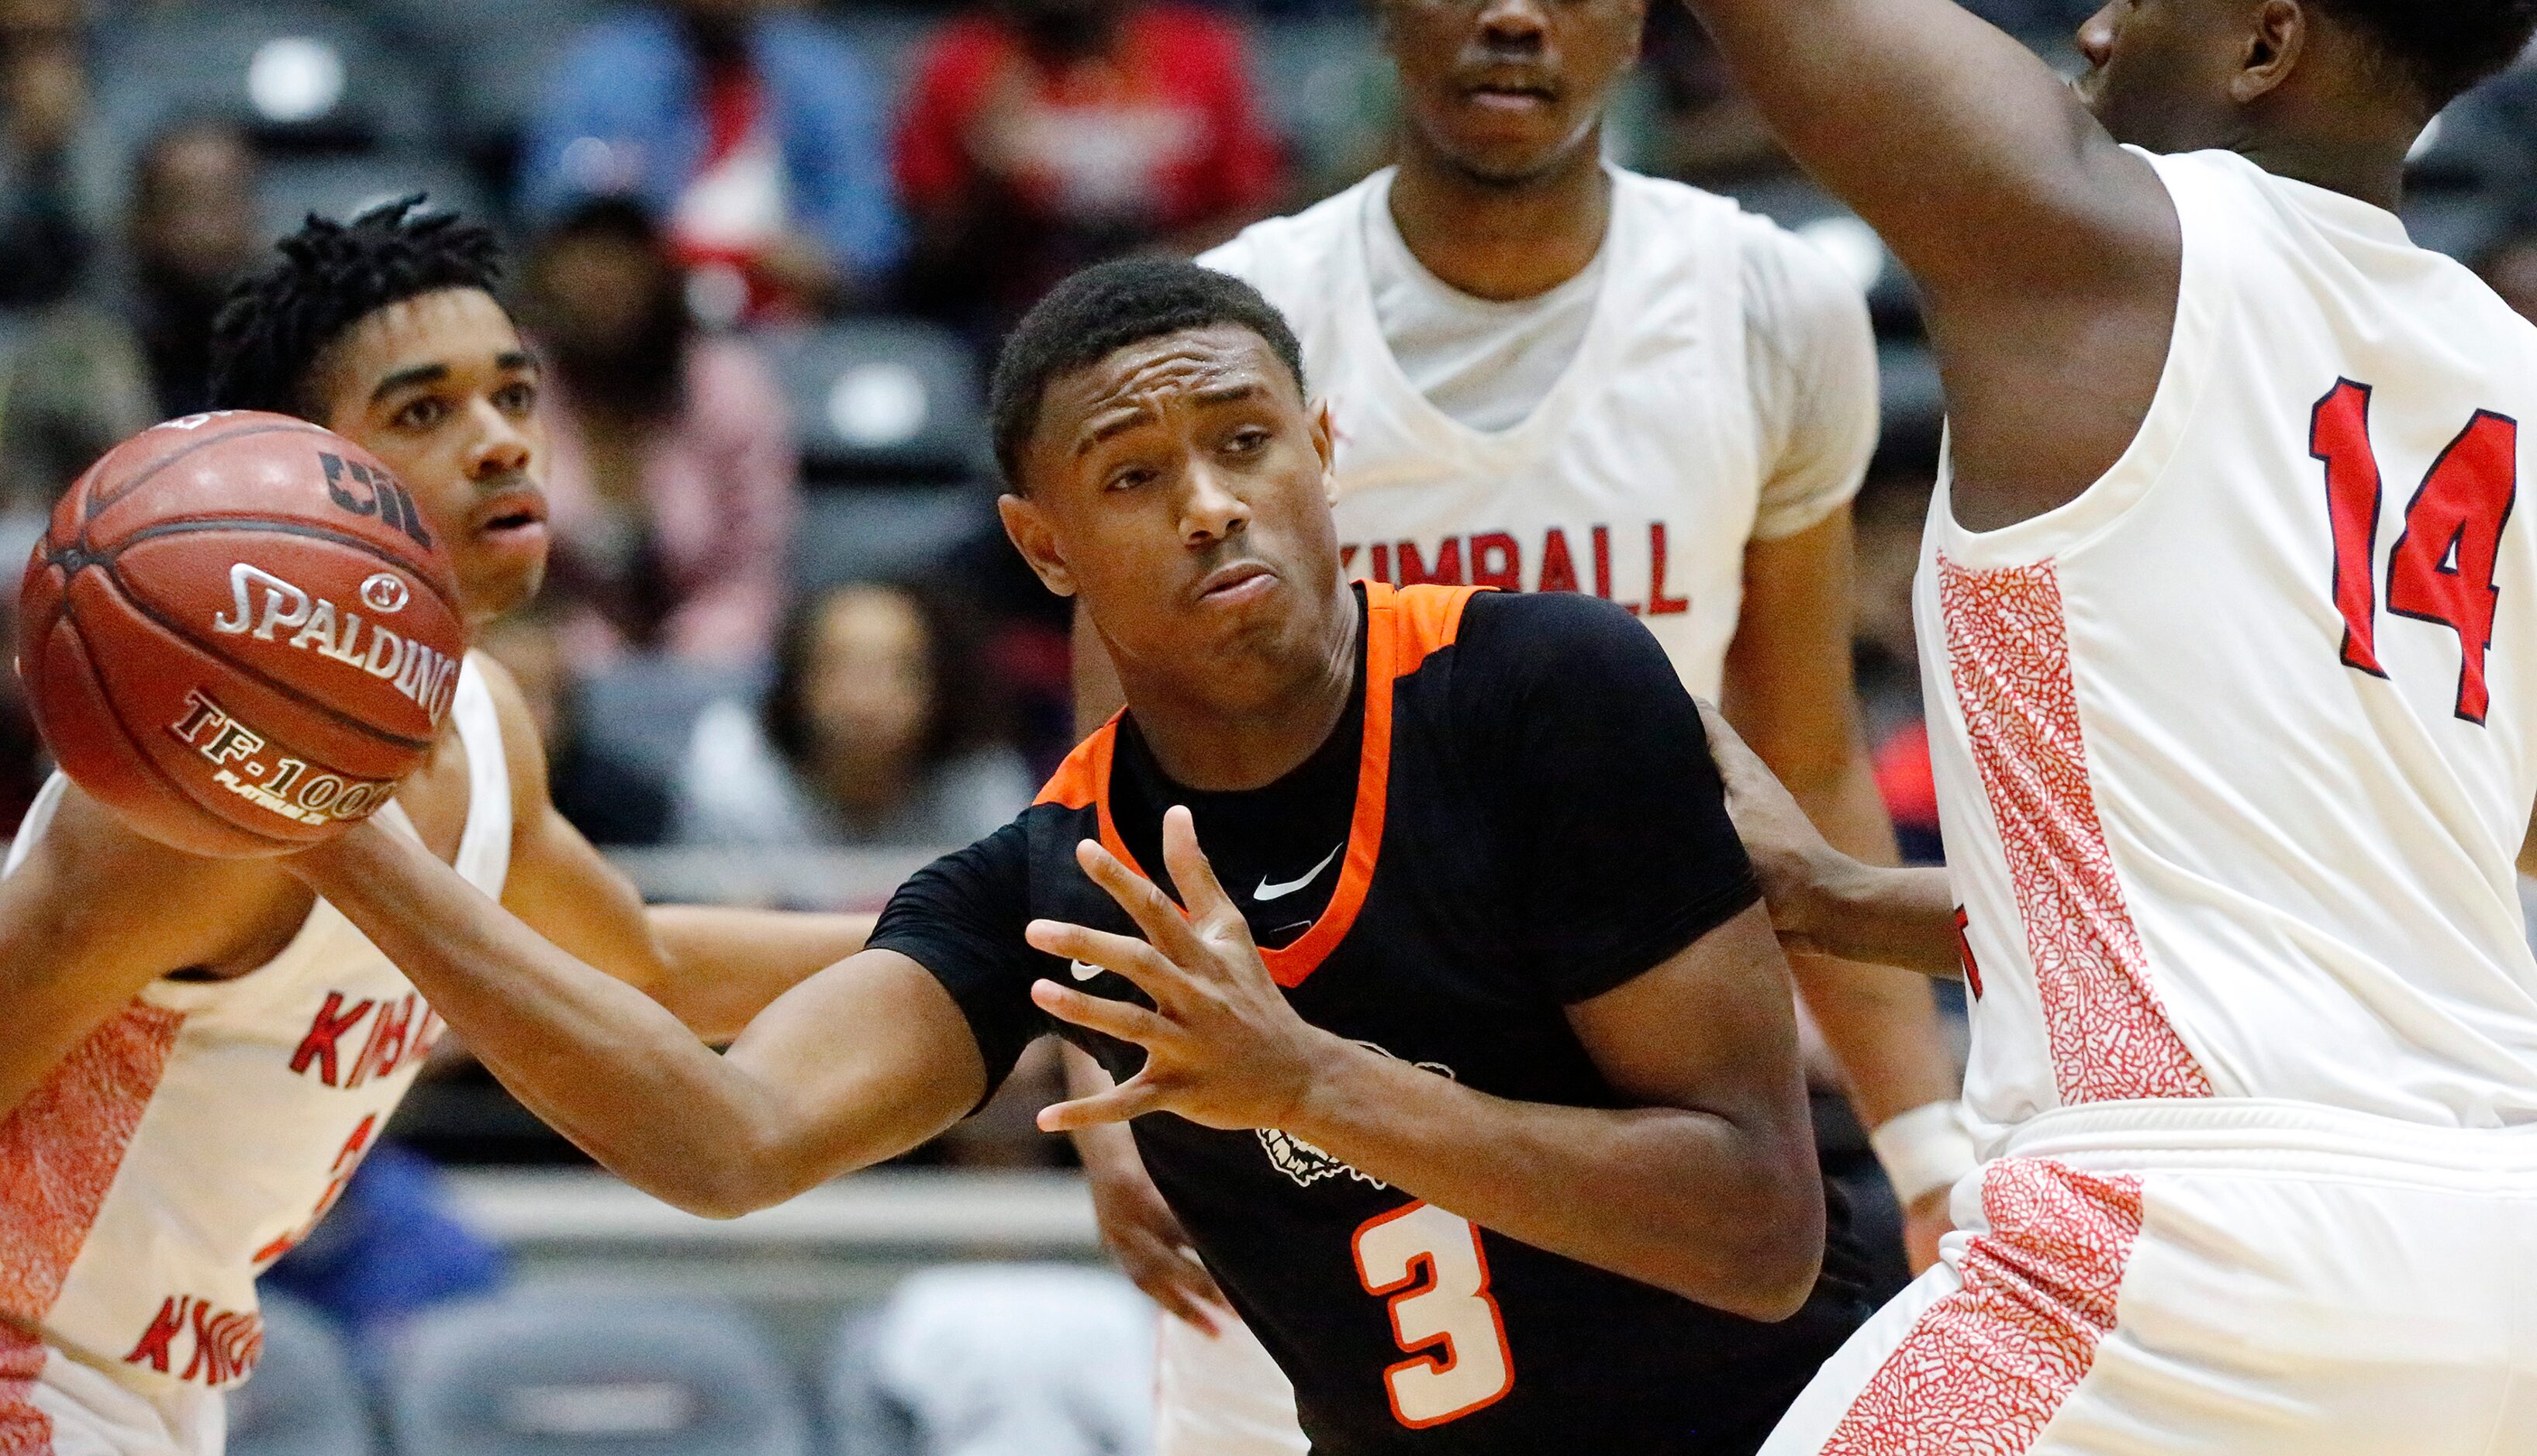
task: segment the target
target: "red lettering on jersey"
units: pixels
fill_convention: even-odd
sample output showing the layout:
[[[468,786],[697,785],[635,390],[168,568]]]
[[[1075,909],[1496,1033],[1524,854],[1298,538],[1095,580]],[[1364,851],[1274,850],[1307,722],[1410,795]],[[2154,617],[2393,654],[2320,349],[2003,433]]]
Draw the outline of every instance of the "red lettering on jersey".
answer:
[[[418,997],[411,992],[398,1001],[382,1002],[361,1052],[347,1083],[347,1087],[358,1087],[373,1076],[382,1076],[392,1072],[404,1057]]]
[[[1957,946],[1962,970],[1970,992],[1978,1001],[1984,996],[1984,986],[1978,963],[1970,944],[1969,935],[1969,914],[1963,907],[1957,907],[1953,917]]]
[[[1569,544],[1562,529],[1553,527],[1546,533],[1539,578],[1535,588],[1536,592],[1578,592],[1580,587]]]
[[[2382,486],[2368,424],[2371,388],[2345,379],[2316,404],[2312,412],[2311,455],[2325,465],[2328,512],[2333,544],[2332,597],[2346,624],[2340,657],[2346,665],[2381,677],[2386,675],[2374,651],[2375,599],[2373,562]]]
[[[1433,569],[1429,568],[1415,542],[1403,539],[1396,547],[1399,573],[1397,585],[1405,586],[1424,584],[1464,585],[1463,541],[1460,537],[1448,537],[1439,544]]]
[[[1597,524],[1592,530],[1596,595],[1605,600],[1613,600],[1612,587],[1612,574],[1609,528]],[[1622,602],[1623,608],[1635,616],[1642,612],[1641,604],[1634,602]]]
[[[1647,611],[1648,615],[1680,614],[1687,612],[1690,604],[1688,599],[1665,596],[1667,569],[1667,528],[1663,522],[1651,522],[1650,527],[1651,586]]]
[[[446,1030],[446,1024],[426,1002],[422,1007],[422,1021],[414,1035],[409,1056],[415,1058],[427,1058],[440,1042]]]
[[[2501,539],[2516,497],[2517,422],[2493,411],[2479,411],[2435,465],[2407,509],[2404,531],[2390,553],[2384,606],[2393,614],[2448,626],[2458,635],[2462,658],[2454,710],[2459,720],[2484,725],[2491,705],[2486,660],[2493,636],[2499,594],[2495,581]]]
[[[1369,579],[1391,583],[1392,576],[1391,561],[1391,549],[1388,544],[1376,543],[1369,547],[1370,569],[1367,575]]]
[[[251,1369],[260,1354],[262,1336],[259,1319],[253,1314],[227,1310],[212,1316],[210,1304],[197,1301],[192,1310],[194,1352],[180,1379],[199,1380],[208,1385],[220,1385]]]
[[[1355,543],[1343,543],[1340,548],[1342,570],[1344,574],[1351,565],[1360,547]]]
[[[294,1074],[305,1072],[314,1061],[318,1066],[320,1080],[328,1087],[342,1086],[338,1075],[337,1043],[372,1010],[376,1002],[365,998],[347,1011],[341,1011],[346,999],[343,993],[330,991],[290,1063],[290,1071]]]
[[[369,1145],[378,1123],[378,1114],[372,1113],[363,1117],[330,1166],[330,1181],[310,1215],[297,1229],[273,1240],[256,1252],[251,1261],[259,1268],[278,1259],[309,1235],[340,1199]]]
[[[175,1336],[181,1332],[192,1303],[190,1297],[168,1297],[131,1353],[125,1357],[125,1362],[137,1364],[147,1361],[156,1372],[166,1373],[170,1368],[170,1347]]]
[[[1501,532],[1473,535],[1470,538],[1470,584],[1511,592],[1523,591],[1521,551],[1519,543],[1511,535]]]

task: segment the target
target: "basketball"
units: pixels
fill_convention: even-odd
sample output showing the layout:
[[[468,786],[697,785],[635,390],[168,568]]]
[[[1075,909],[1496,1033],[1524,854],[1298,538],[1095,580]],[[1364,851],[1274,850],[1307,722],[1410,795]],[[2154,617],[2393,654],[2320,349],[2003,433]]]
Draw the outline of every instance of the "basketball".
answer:
[[[377,808],[427,753],[453,695],[466,644],[452,571],[408,491],[371,456],[330,430],[279,414],[239,411],[190,416],[149,428],[99,458],[58,502],[22,584],[20,668],[40,732],[66,775],[149,838],[187,852],[224,858],[277,855],[324,840]]]

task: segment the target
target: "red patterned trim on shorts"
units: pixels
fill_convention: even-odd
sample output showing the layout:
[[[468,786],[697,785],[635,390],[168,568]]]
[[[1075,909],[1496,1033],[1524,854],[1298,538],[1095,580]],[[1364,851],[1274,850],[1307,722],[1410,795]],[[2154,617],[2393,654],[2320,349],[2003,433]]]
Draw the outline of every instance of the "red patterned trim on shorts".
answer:
[[[1972,1239],[1961,1260],[1962,1289],[1930,1305],[1872,1377],[1823,1449],[1823,1456],[2016,1456],[2028,1450],[2086,1373],[2103,1337],[2114,1329],[2122,1275],[2142,1225],[2142,1191],[2138,1177],[2093,1175],[2049,1160],[2008,1159],[1986,1169],[1982,1198],[1990,1231]]]
[[[1940,555],[1936,564],[1953,685],[2004,852],[2043,1006],[2056,1089],[2065,1104],[2212,1096],[2209,1080],[2174,1029],[2154,988],[2145,951],[2126,904],[2090,786],[2057,578],[2052,563],[1978,572],[1962,569]]]
[[[164,1071],[184,1017],[179,1013],[138,1001],[80,1044],[0,1126],[0,1313],[37,1327],[50,1311],[126,1155],[129,1144]]]
[[[52,1420],[32,1403],[32,1389],[40,1376],[47,1351],[36,1337],[16,1326],[0,1322],[0,1456],[54,1456]]]

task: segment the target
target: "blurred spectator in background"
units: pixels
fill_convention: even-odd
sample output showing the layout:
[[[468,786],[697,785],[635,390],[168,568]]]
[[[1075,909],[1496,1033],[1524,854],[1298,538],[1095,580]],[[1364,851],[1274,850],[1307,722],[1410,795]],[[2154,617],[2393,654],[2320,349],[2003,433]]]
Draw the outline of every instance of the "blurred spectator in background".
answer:
[[[582,731],[577,709],[577,682],[566,663],[559,612],[541,602],[499,619],[478,637],[477,646],[512,674],[548,753],[551,795],[559,813],[595,844],[605,847],[655,846],[667,840],[672,811],[669,787],[614,756]]]
[[[890,844],[948,847],[965,845],[1000,828],[1028,805],[1037,788],[1024,761],[1005,737],[998,681],[985,663],[976,626],[964,606],[929,589],[906,585],[851,585],[828,590],[802,603],[787,624],[767,701],[756,716],[727,701],[708,709],[697,724],[679,786],[677,831],[682,843],[735,847],[787,847]]]
[[[0,496],[12,510],[45,510],[63,487],[115,443],[159,420],[197,411],[206,405],[211,325],[229,286],[257,257],[256,167],[244,137],[228,122],[196,120],[175,123],[146,141],[135,160],[122,265],[82,295],[56,306],[11,363],[9,380],[0,398]]]
[[[926,45],[897,141],[896,171],[918,237],[909,280],[909,301],[991,345],[1058,278],[1104,257],[1152,245],[1192,254],[1222,241],[1280,202],[1281,169],[1275,144],[1259,119],[1241,35],[1230,22],[1173,0],[992,0],[946,26]]]
[[[801,507],[798,448],[780,387],[753,348],[738,338],[700,334],[687,310],[678,269],[658,225],[629,199],[599,199],[572,210],[534,249],[526,271],[524,312],[549,365],[543,401],[550,445],[545,480],[555,543],[548,590],[573,610],[565,641],[575,663],[587,668],[627,651],[661,651],[722,665],[766,658],[782,612],[791,540]]]
[[[66,293],[78,278],[88,245],[75,180],[74,152],[89,111],[90,91],[83,8],[79,0],[0,0],[0,305],[21,306],[51,301]]]
[[[697,311],[715,323],[825,312],[872,292],[898,262],[903,240],[886,165],[885,111],[862,63],[840,40],[809,19],[763,0],[673,0],[630,10],[590,30],[568,51],[531,127],[521,180],[523,206],[534,220],[550,222],[588,198],[617,195],[635,197],[662,218],[681,263],[692,271]]]
[[[2475,259],[2475,271],[2515,312],[2537,323],[2537,218],[2527,218]]]

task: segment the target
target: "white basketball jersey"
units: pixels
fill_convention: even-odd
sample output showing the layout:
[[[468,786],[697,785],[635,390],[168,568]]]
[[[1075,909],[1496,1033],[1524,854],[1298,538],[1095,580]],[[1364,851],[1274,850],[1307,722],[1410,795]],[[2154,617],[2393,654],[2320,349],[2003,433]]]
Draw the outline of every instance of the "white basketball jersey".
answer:
[[[1350,575],[1395,583],[1467,583],[1518,591],[1575,590],[1620,601],[1644,618],[1693,691],[1716,698],[1741,604],[1744,550],[1754,529],[1765,475],[1748,382],[1740,228],[1752,226],[1730,200],[1615,168],[1600,293],[1579,354],[1529,417],[1506,431],[1480,431],[1440,411],[1406,376],[1382,334],[1367,268],[1368,210],[1388,207],[1389,171],[1299,214],[1259,223],[1200,262],[1245,279],[1284,313],[1301,341],[1308,386],[1334,410],[1342,566]]]
[[[149,1389],[181,1382],[220,1389],[246,1378],[262,1347],[254,1279],[330,1210],[440,1034],[442,1025],[394,965],[332,906],[320,900],[284,952],[252,973],[225,981],[159,981],[74,1050],[0,1126],[0,1316],[39,1331],[54,1350]],[[470,765],[469,804],[455,868],[480,890],[498,896],[507,872],[512,825],[509,780],[494,703],[472,658],[462,671],[451,710]],[[58,775],[37,798],[7,860],[13,871],[44,830],[67,785]],[[399,832],[414,832],[402,806],[391,801],[380,816]]]
[[[2068,506],[1992,534],[1958,529],[1942,484],[1931,518],[1917,600],[1943,824],[1978,998],[1967,1100],[1994,1134],[2055,1107],[2135,1099],[2209,1097],[2294,1100],[2439,1126],[2485,1128],[2537,1122],[2537,979],[2515,892],[2514,863],[2537,794],[2537,539],[2512,506],[2537,458],[2515,421],[2537,416],[2537,334],[2459,264],[2412,245],[2396,217],[2351,198],[2273,176],[2232,153],[2155,158],[2182,221],[2183,277],[2171,359],[2138,438],[2111,473]]]

